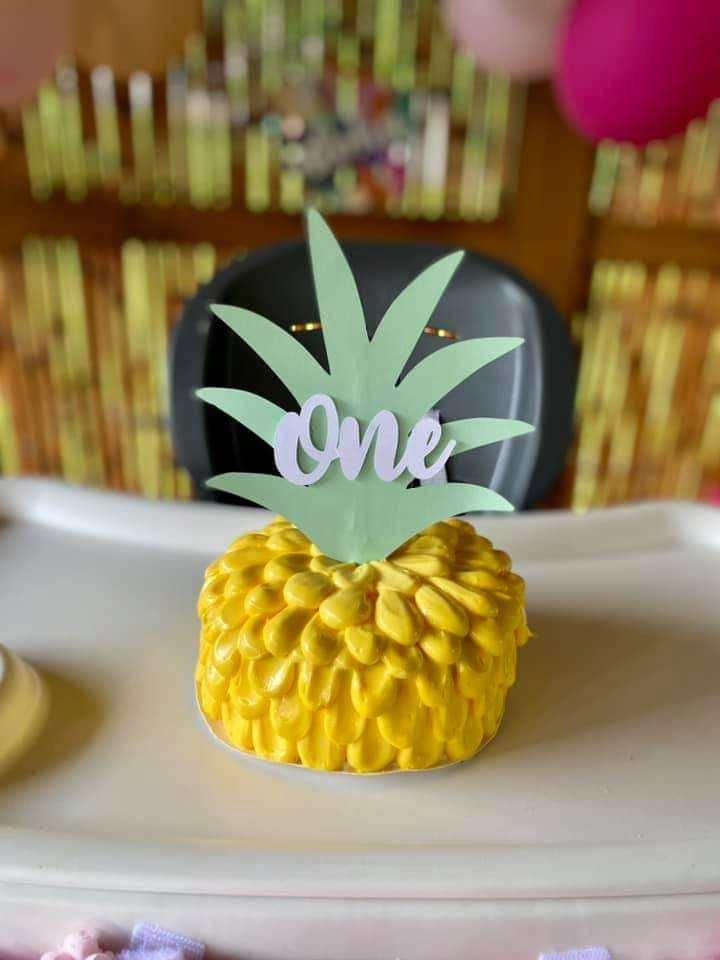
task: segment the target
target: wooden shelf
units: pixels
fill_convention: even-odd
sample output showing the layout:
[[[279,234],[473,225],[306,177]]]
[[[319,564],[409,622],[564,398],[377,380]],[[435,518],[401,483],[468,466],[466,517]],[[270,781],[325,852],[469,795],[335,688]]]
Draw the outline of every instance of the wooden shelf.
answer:
[[[514,198],[509,200],[503,217],[495,222],[412,219],[397,219],[393,217],[333,215],[333,227],[341,237],[358,240],[432,243],[479,251],[508,262],[542,287],[567,315],[584,306],[592,264],[599,259],[638,260],[653,267],[670,261],[685,267],[720,269],[720,231],[679,225],[647,227],[630,226],[594,218],[588,213],[587,200],[595,158],[594,148],[577,137],[561,119],[547,85],[537,84],[528,89],[525,129]],[[130,238],[187,243],[209,242],[224,249],[252,248],[302,236],[301,216],[275,212],[251,213],[240,203],[225,209],[198,210],[188,205],[145,202],[126,204],[109,192],[96,191],[77,204],[58,194],[41,203],[31,196],[21,146],[14,143],[0,161],[0,207],[3,213],[0,251],[15,249],[28,234],[51,236],[70,234],[81,243],[114,247]]]
[[[681,224],[649,226],[645,227],[623,224],[605,220],[598,220],[593,223],[592,250],[594,259],[637,260],[649,266],[656,266],[670,262],[689,268],[720,269],[720,230],[694,227]]]
[[[224,209],[201,210],[178,204],[167,206],[146,202],[128,205],[105,193],[94,193],[78,204],[58,194],[41,203],[33,199],[26,184],[0,180],[0,201],[3,213],[3,228],[0,234],[0,250],[14,249],[27,234],[56,235],[72,234],[80,243],[115,244],[129,238],[172,240],[182,243],[212,242],[231,247],[254,247],[299,237],[302,232],[302,216],[272,211],[254,214],[240,204]],[[524,235],[512,215],[493,222],[411,220],[377,216],[333,215],[332,221],[340,236],[350,239],[447,244],[481,251],[513,262],[527,253],[531,234]],[[642,227],[589,218],[589,259],[638,260],[652,267],[671,261],[685,267],[720,269],[720,230],[690,227],[681,224]],[[535,240],[542,244],[544,234]]]
[[[297,237],[302,234],[302,215],[270,211],[254,214],[240,204],[221,209],[200,210],[180,204],[165,205],[149,202],[125,204],[107,194],[97,192],[78,204],[57,195],[43,202],[36,202],[22,186],[11,189],[0,185],[0,202],[3,212],[3,229],[0,235],[0,248],[10,249],[29,233],[41,233],[51,235],[70,233],[81,242],[101,244],[118,242],[131,237],[159,240],[171,239],[180,243],[212,242],[222,246],[255,247]],[[396,219],[392,217],[333,215],[332,222],[339,235],[352,239],[384,240],[458,244],[474,249],[486,248],[507,249],[507,227],[501,223],[486,223]]]

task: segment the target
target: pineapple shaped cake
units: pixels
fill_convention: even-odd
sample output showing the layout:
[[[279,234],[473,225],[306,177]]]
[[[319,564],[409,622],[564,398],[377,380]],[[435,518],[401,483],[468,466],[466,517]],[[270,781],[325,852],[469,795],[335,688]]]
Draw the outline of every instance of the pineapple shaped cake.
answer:
[[[289,334],[270,321],[240,307],[216,306],[213,312],[258,353],[284,381],[300,410],[288,412],[263,398],[238,389],[204,388],[198,394],[273,445],[279,476],[233,473],[212,478],[210,486],[254,501],[281,514],[262,530],[241,535],[207,570],[198,605],[202,628],[195,686],[200,710],[216,736],[239,751],[273,761],[324,770],[363,773],[425,769],[468,759],[495,736],[516,671],[517,649],[528,640],[523,580],[511,570],[511,558],[455,514],[513,508],[498,493],[470,484],[434,481],[451,455],[528,432],[532,427],[520,421],[474,418],[442,424],[428,414],[442,397],[477,370],[519,346],[518,338],[482,338],[442,347],[402,376],[407,361],[463,255],[454,253],[425,269],[391,304],[372,338],[368,336],[358,291],[343,252],[320,215],[308,214],[310,254],[329,369],[324,368]]]

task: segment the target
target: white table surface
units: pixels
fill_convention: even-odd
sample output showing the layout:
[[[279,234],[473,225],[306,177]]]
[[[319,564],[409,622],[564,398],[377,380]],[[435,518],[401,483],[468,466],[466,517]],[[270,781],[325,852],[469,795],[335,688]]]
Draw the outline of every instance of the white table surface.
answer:
[[[311,939],[315,953],[302,952],[289,919],[282,935],[272,936],[273,917],[309,904],[296,923],[331,923],[340,905],[349,924],[380,909],[389,930],[419,909],[412,930],[442,904],[445,930],[468,931],[452,910],[481,918],[489,950],[529,951],[582,943],[537,942],[527,915],[546,938],[550,914],[564,937],[603,933],[587,923],[616,903],[615,930],[627,930],[628,958],[656,957],[641,934],[654,923],[640,914],[656,900],[683,910],[716,910],[720,886],[720,511],[697,506],[653,504],[620,508],[580,517],[555,512],[480,519],[479,528],[513,555],[515,568],[527,578],[529,617],[538,637],[520,652],[519,674],[499,737],[472,762],[447,770],[388,777],[334,776],[246,761],[213,744],[194,710],[192,677],[198,637],[194,608],[204,566],[237,535],[265,521],[264,511],[209,505],[155,503],[68,488],[50,481],[2,481],[0,490],[0,594],[3,641],[47,675],[53,697],[52,719],[39,749],[0,786],[0,923],[26,945],[21,910],[43,901],[51,918],[64,916],[62,904],[137,913],[145,905],[178,920],[203,903],[206,918],[230,902],[244,929],[260,930],[256,956],[287,947],[286,956],[341,956],[331,938]],[[349,939],[342,957],[371,956],[361,935]],[[434,943],[428,932],[410,940],[418,958]],[[693,938],[676,946],[677,956],[696,957]],[[213,923],[219,947],[228,947],[228,936]],[[716,936],[700,918],[697,938]]]

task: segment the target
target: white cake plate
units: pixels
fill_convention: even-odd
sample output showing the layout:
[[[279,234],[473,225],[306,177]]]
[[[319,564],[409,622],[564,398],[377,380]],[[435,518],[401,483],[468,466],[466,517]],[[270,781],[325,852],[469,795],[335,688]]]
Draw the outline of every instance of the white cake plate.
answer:
[[[245,763],[213,743],[195,713],[192,679],[198,638],[194,606],[204,567],[234,536],[267,520],[264,511],[207,505],[156,503],[29,480],[0,482],[0,639],[46,675],[52,696],[51,719],[39,746],[0,786],[0,951],[38,951],[56,944],[70,928],[83,923],[120,936],[141,918],[179,930],[237,957],[282,960],[466,960],[528,960],[551,949],[604,943],[621,960],[702,960],[720,952],[720,510],[688,505],[634,505],[582,517],[557,512],[482,519],[480,529],[509,552],[528,583],[530,620],[539,637],[520,652],[519,675],[497,740],[470,763],[418,777],[314,777],[300,770]]]

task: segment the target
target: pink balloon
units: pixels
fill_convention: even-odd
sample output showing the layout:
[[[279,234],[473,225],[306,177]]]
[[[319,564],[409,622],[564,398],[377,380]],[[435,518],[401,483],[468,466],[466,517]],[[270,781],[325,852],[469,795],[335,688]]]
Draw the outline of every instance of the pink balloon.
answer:
[[[711,102],[720,95],[720,2],[716,0],[579,0],[570,16],[560,44],[556,85],[558,97],[568,117],[581,133],[593,140],[612,139],[641,145],[657,139],[665,139],[683,131],[693,119],[704,116]]]
[[[71,48],[71,0],[0,0],[0,94],[0,108],[15,108],[31,98],[40,82],[51,74],[59,58]]]
[[[482,68],[492,71],[504,72],[520,78],[534,78],[548,75],[552,70],[555,58],[559,26],[564,16],[569,0],[446,0],[446,15],[451,30],[459,46],[471,53]]]

